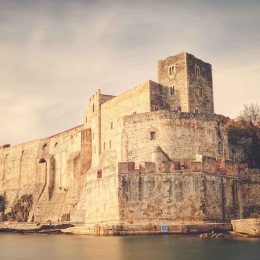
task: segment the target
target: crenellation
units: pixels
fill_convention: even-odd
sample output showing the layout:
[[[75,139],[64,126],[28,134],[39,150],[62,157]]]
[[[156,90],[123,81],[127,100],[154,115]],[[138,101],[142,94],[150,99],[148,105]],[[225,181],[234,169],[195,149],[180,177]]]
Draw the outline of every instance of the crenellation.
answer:
[[[231,125],[228,117],[214,113],[212,66],[188,53],[184,52],[167,58],[158,62],[158,83],[148,80],[117,96],[103,94],[98,89],[89,99],[83,124],[49,137],[14,146],[6,145],[0,147],[0,198],[4,198],[6,205],[0,212],[0,221],[53,222],[81,222],[96,228],[100,225],[129,225],[133,228],[142,226],[167,224],[172,225],[178,222],[226,222],[236,218],[260,216],[260,175],[258,155],[260,133],[259,129],[237,129]],[[26,198],[32,204],[28,214],[23,220],[12,209]]]

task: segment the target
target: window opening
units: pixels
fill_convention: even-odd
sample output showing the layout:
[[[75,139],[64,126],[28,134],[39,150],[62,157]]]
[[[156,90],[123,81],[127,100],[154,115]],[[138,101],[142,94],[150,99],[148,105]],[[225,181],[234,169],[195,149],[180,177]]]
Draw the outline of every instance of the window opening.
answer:
[[[155,132],[150,132],[150,140],[154,140],[155,138]]]

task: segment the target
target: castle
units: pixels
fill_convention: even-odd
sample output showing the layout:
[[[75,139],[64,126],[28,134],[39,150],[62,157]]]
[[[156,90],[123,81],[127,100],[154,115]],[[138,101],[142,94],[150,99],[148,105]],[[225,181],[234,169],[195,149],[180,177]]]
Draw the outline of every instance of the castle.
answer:
[[[228,125],[229,119],[214,113],[212,66],[186,52],[158,61],[158,83],[149,80],[118,96],[104,95],[99,90],[90,97],[83,124],[71,129],[47,138],[13,146],[7,145],[0,146],[0,221],[46,222],[44,221],[60,222],[67,221],[89,225],[100,225],[119,224],[124,225],[169,224],[177,222],[226,222],[238,218],[260,216],[260,169],[248,167],[246,144],[237,141]],[[256,131],[256,136],[260,138],[260,131]]]

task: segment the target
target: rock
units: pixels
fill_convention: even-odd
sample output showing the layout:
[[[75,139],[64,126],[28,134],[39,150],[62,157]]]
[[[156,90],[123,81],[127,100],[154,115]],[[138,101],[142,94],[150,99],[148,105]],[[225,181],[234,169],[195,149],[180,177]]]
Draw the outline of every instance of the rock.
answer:
[[[201,233],[199,237],[203,239],[208,239],[209,238],[209,234],[207,233],[202,233],[202,235]]]
[[[215,238],[224,238],[224,234],[222,233],[218,233],[220,234],[217,234]]]
[[[212,234],[210,238],[215,239],[213,238],[217,238],[215,237],[219,234],[215,233],[213,234]]]

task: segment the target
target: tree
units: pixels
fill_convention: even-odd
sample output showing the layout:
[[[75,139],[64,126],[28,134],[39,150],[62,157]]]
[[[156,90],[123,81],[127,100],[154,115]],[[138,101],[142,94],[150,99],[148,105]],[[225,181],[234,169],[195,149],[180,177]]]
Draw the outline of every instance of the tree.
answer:
[[[244,107],[242,111],[241,110],[240,119],[241,119],[247,122],[250,122],[255,126],[259,124],[260,124],[260,106],[256,103],[253,103],[249,104],[244,104]]]

